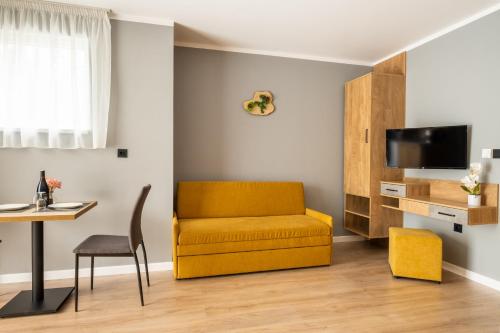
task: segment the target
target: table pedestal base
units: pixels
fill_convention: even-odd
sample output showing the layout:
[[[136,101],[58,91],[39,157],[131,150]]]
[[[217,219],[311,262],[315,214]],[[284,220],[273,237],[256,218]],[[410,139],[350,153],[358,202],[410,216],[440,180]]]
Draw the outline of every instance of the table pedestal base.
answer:
[[[44,299],[40,302],[32,302],[32,290],[27,290],[23,291],[18,294],[12,299],[2,308],[0,310],[0,318],[26,316],[54,313],[58,311],[59,309],[69,297],[72,293],[74,289],[73,287],[69,287],[63,288],[44,289]]]

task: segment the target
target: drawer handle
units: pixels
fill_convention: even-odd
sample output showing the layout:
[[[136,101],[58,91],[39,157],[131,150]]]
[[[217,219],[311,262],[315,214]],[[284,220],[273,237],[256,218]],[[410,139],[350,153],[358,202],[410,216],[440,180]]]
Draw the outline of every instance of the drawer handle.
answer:
[[[397,192],[399,191],[395,189],[386,188],[386,191]]]
[[[442,215],[452,217],[456,217],[456,216],[455,214],[451,214],[442,212],[438,212],[439,215]]]

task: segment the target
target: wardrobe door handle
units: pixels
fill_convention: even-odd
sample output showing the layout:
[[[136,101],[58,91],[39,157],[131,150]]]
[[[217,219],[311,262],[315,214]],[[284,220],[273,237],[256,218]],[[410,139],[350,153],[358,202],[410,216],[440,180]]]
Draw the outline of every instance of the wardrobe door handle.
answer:
[[[365,129],[365,143],[368,143],[368,129]]]

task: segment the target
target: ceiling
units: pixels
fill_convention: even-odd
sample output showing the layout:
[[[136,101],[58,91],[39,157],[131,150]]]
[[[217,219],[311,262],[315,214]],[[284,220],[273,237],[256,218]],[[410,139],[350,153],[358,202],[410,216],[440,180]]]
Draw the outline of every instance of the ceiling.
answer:
[[[442,34],[499,8],[500,0],[53,0],[61,2],[109,8],[117,19],[164,24],[175,21],[175,40],[178,45],[321,60],[371,65],[397,52]]]

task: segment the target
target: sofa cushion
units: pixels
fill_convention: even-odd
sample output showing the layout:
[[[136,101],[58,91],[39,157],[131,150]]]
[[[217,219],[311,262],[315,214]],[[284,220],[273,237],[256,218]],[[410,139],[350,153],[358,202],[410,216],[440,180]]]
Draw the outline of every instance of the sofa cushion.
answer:
[[[196,181],[194,182],[179,182],[177,193],[177,216],[181,219],[206,218],[233,217],[247,216],[254,217],[286,215],[300,215],[305,214],[303,183],[297,182],[234,182],[228,181],[222,182]]]
[[[270,240],[291,239],[296,238],[326,236],[331,238],[331,229],[327,224],[314,218],[304,215],[288,215],[284,216],[249,217],[229,218],[184,219],[179,220],[180,233],[178,241],[178,245],[209,244],[231,242],[240,242]]]

